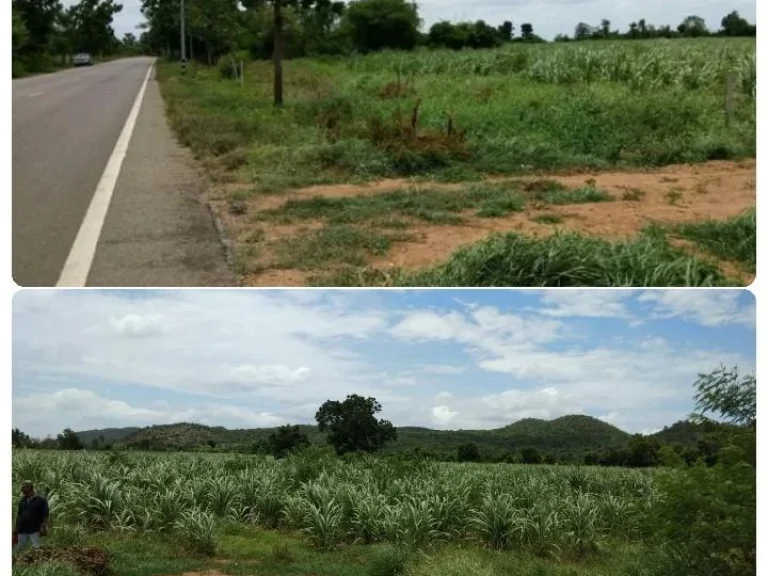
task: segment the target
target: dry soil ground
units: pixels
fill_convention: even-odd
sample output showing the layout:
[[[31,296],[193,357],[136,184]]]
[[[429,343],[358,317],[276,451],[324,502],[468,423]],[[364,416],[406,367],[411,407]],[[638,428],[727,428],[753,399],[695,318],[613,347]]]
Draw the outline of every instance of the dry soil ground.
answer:
[[[610,239],[632,238],[650,223],[669,224],[731,218],[754,206],[756,201],[756,167],[754,159],[739,162],[715,161],[704,164],[671,166],[651,171],[562,174],[543,174],[521,178],[487,179],[486,183],[513,182],[525,188],[536,188],[537,182],[554,180],[571,190],[590,186],[611,195],[613,201],[554,204],[527,198],[522,209],[499,217],[478,217],[475,209],[460,212],[451,219],[435,222],[399,215],[395,224],[389,219],[353,223],[363,233],[384,231],[390,242],[384,250],[369,250],[358,264],[383,269],[394,267],[410,270],[431,266],[445,260],[460,247],[483,239],[492,233],[514,232],[539,237],[549,235],[559,229]],[[339,262],[330,261],[313,263],[306,258],[284,258],[286,243],[332,226],[327,216],[281,219],[272,217],[292,201],[316,199],[364,198],[400,190],[442,191],[446,196],[472,184],[417,183],[402,178],[361,185],[316,186],[274,194],[240,194],[244,185],[222,184],[212,191],[210,199],[214,212],[226,230],[236,266],[243,275],[245,286],[286,286],[305,285],[310,274],[334,268]],[[731,263],[721,262],[722,271],[735,273]],[[682,240],[677,245],[696,253],[696,249]],[[747,283],[750,274],[738,272]]]

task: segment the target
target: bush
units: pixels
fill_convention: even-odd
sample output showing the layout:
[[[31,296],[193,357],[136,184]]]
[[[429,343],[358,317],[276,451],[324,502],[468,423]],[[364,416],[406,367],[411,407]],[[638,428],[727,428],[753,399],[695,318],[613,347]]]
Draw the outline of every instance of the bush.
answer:
[[[392,546],[388,545],[381,548],[372,558],[368,572],[369,576],[402,576],[405,572],[409,560],[412,556],[412,552],[408,548],[400,546]]]
[[[663,498],[651,513],[651,524],[664,553],[665,573],[671,576],[743,576],[756,573],[756,469],[743,461],[731,466],[719,465],[709,468],[702,464],[661,476],[658,481]]]

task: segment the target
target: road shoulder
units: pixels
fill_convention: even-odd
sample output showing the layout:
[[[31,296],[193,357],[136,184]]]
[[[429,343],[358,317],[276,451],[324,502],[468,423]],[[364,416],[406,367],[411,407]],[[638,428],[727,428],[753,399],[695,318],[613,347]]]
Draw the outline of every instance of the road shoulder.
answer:
[[[235,286],[238,281],[227,266],[225,250],[216,229],[213,218],[204,199],[206,180],[195,167],[191,153],[177,143],[167,123],[162,99],[154,74],[148,84],[140,113],[116,187],[88,279],[88,286],[162,287]]]

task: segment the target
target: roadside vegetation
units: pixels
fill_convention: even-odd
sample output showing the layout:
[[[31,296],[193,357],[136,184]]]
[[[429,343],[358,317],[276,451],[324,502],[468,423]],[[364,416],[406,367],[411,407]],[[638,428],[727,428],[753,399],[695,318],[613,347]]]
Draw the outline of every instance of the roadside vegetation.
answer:
[[[665,576],[744,575],[755,571],[755,416],[756,381],[753,376],[722,368],[700,376],[696,383],[697,421],[713,417],[729,422],[706,441],[716,450],[688,465],[671,450],[663,467],[631,469],[558,465],[442,463],[423,458],[385,458],[375,454],[397,436],[389,422],[375,418],[380,407],[374,399],[351,396],[342,402],[327,401],[316,415],[334,454],[310,448],[294,429],[272,436],[272,449],[286,449],[285,441],[296,445],[278,458],[271,456],[180,454],[14,450],[13,486],[31,478],[50,501],[52,535],[42,550],[22,553],[15,557],[14,574],[106,574],[140,576],[167,574],[329,574],[407,576],[513,574]],[[473,449],[462,445],[459,452],[471,457]]]
[[[745,215],[755,206],[755,45],[751,39],[712,39],[633,43],[617,40],[552,44],[510,43],[494,49],[457,52],[445,48],[288,60],[283,64],[284,102],[278,110],[273,106],[273,63],[253,59],[247,51],[221,57],[217,68],[194,64],[182,75],[177,64],[162,62],[157,70],[171,123],[183,144],[190,146],[214,181],[210,201],[228,236],[234,266],[246,285],[408,285],[499,286],[709,286],[749,284],[754,275],[754,220]],[[714,231],[740,221],[739,257]],[[495,251],[514,244],[521,255],[513,269],[499,268]],[[692,238],[685,224],[713,220]],[[647,225],[669,232],[647,239]],[[729,85],[734,94],[727,114],[723,103]],[[704,163],[702,172],[681,165]],[[631,222],[613,215],[637,214]],[[544,254],[550,262],[532,267]],[[721,203],[721,195],[733,196],[733,202]],[[461,275],[443,270],[461,268]]]
[[[85,52],[90,54],[96,63],[126,56],[146,54],[150,50],[132,33],[125,34],[121,41],[116,37],[112,25],[115,15],[122,11],[122,5],[112,0],[80,0],[75,3],[67,2],[66,6],[58,0],[12,0],[12,77],[17,78],[33,74],[52,72],[72,65],[72,58],[76,53]]]

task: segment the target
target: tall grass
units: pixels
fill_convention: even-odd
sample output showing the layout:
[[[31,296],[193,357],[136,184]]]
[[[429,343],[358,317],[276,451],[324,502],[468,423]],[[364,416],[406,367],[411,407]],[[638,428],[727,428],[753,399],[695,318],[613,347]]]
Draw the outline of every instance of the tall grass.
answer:
[[[248,63],[243,86],[221,78],[215,69],[197,68],[183,77],[175,64],[162,63],[157,70],[172,124],[179,136],[217,173],[235,171],[239,178],[252,180],[259,189],[272,191],[309,184],[423,174],[448,179],[472,179],[483,173],[508,174],[576,167],[644,166],[754,156],[756,148],[756,65],[754,40],[711,39],[683,41],[606,42],[575,45],[513,46],[484,51],[444,51],[388,52],[348,58],[286,61],[286,105],[278,114],[271,105],[270,63]],[[737,90],[733,115],[727,123],[723,108],[727,75],[735,74]],[[409,90],[386,90],[407,77]]]
[[[74,535],[86,530],[116,531],[121,530],[149,531],[162,530],[176,535],[195,553],[210,555],[216,553],[215,534],[233,522],[261,524],[265,529],[284,528],[300,531],[320,550],[330,550],[343,543],[359,541],[394,545],[381,565],[401,564],[412,552],[447,542],[473,541],[493,549],[521,549],[540,556],[569,555],[578,559],[594,554],[605,539],[632,541],[638,537],[632,528],[646,510],[642,504],[654,493],[654,472],[610,469],[581,470],[569,467],[499,465],[494,467],[425,462],[402,467],[373,458],[348,462],[333,458],[308,464],[319,469],[313,480],[301,480],[303,458],[300,454],[281,461],[253,456],[130,454],[119,468],[111,466],[107,455],[90,453],[65,454],[36,451],[18,451],[13,454],[15,490],[24,478],[42,484],[41,477],[19,475],[35,468],[58,485],[61,515],[54,517],[59,529]],[[114,507],[93,504],[84,494],[114,497]],[[119,485],[119,496],[100,492]],[[76,470],[89,469],[87,477],[79,478]],[[572,471],[577,471],[580,485],[574,485]],[[161,501],[168,509],[158,512]],[[173,482],[164,477],[171,470]]]

